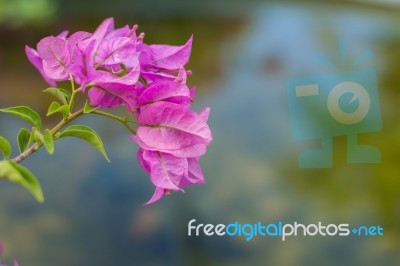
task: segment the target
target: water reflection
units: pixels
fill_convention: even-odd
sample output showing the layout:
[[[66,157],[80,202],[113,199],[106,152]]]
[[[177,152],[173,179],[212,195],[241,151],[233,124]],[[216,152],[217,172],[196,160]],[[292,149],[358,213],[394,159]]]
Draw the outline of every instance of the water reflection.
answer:
[[[400,52],[396,46],[400,33],[395,27],[399,22],[397,12],[351,6],[304,5],[259,5],[249,20],[246,30],[217,38],[222,29],[209,29],[212,46],[200,36],[192,58],[193,78],[197,75],[197,66],[205,72],[209,61],[214,59],[217,70],[219,57],[223,59],[218,82],[195,81],[201,92],[204,87],[213,93],[201,93],[195,108],[199,110],[205,105],[211,105],[212,113],[210,123],[214,133],[214,141],[202,162],[209,183],[205,186],[189,188],[186,194],[176,194],[152,206],[143,209],[142,205],[152,193],[152,186],[135,161],[136,146],[128,143],[128,134],[112,122],[106,123],[100,118],[81,121],[91,124],[105,140],[113,164],[105,164],[102,157],[78,141],[62,141],[57,144],[54,156],[50,158],[42,151],[25,163],[41,178],[47,198],[46,204],[38,206],[22,189],[3,182],[0,188],[0,236],[8,245],[10,257],[19,257],[21,265],[256,265],[264,264],[275,265],[396,265],[400,260],[398,253],[400,228],[398,162],[400,147],[397,139],[400,132],[399,113],[396,103]],[[348,55],[351,62],[369,49],[374,50],[374,57],[362,66],[375,68],[378,74],[380,98],[384,128],[382,132],[364,135],[361,139],[380,148],[383,156],[382,163],[377,165],[350,165],[345,162],[346,144],[344,138],[334,138],[334,167],[330,169],[298,169],[296,156],[303,147],[292,140],[285,84],[287,79],[300,76],[316,75],[336,71],[316,58],[315,53],[321,50],[340,66],[340,59],[338,41],[345,38],[349,45]],[[187,237],[187,222],[193,218],[208,223],[229,223],[237,220],[244,223],[284,221],[310,223],[320,221],[324,223],[379,224],[385,227],[385,238],[316,238],[306,237],[293,238],[284,243],[275,238],[256,238],[248,243],[243,238]],[[0,122],[2,135],[12,136],[21,124],[2,115]],[[0,99],[2,106],[15,103],[12,97],[8,101]],[[212,51],[222,51],[218,57],[208,55]],[[206,21],[188,21],[195,26]]]

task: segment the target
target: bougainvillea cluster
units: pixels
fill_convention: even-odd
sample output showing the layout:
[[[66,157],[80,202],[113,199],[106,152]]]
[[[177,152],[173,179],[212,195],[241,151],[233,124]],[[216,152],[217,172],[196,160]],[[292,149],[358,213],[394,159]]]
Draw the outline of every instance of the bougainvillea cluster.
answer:
[[[130,139],[139,145],[137,159],[144,170],[149,174],[151,181],[156,188],[153,196],[146,204],[155,202],[170,191],[182,191],[182,187],[195,184],[203,184],[205,180],[199,164],[199,158],[206,153],[207,146],[213,138],[207,122],[210,110],[206,108],[198,114],[190,109],[195,96],[195,88],[189,88],[185,82],[191,71],[184,69],[190,58],[192,44],[192,36],[183,46],[151,45],[144,43],[144,33],[137,34],[137,26],[126,26],[115,29],[113,18],[107,18],[93,33],[80,31],[69,35],[67,31],[55,36],[50,36],[41,40],[34,49],[27,46],[25,50],[29,60],[40,72],[49,85],[55,87],[59,81],[72,80],[87,97],[91,107],[110,108],[124,105],[130,114],[136,116],[137,132]]]

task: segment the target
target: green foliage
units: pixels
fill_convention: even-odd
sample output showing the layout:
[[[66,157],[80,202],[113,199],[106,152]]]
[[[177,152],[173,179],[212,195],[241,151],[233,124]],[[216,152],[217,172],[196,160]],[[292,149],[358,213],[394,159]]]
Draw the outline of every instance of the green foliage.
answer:
[[[33,110],[29,107],[25,106],[19,106],[15,107],[11,107],[3,109],[0,109],[0,113],[1,112],[12,114],[21,118],[29,122],[39,129],[41,128],[42,124],[40,116]]]
[[[48,93],[54,96],[61,101],[64,105],[68,105],[71,98],[71,94],[66,90],[59,88],[50,87],[43,91],[44,92]]]
[[[4,159],[8,159],[11,154],[12,149],[10,144],[8,140],[1,136],[0,137],[0,152],[2,152],[4,157]]]
[[[81,125],[72,125],[67,128],[58,136],[59,138],[70,137],[75,137],[84,140],[89,143],[96,149],[105,157],[108,162],[110,162],[110,161],[107,155],[102,141],[98,134],[91,128],[87,126]]]
[[[34,127],[32,130],[30,142],[33,142],[34,141],[38,143],[39,144],[43,144],[44,142],[44,138],[42,134],[38,129]]]
[[[52,132],[51,134],[50,130],[46,129],[44,135],[36,128],[33,128],[32,131],[30,138],[29,143],[32,143],[34,141],[39,144],[43,144],[49,154],[53,154],[54,152],[54,146]]]
[[[30,142],[29,142],[31,134],[30,133],[27,129],[23,128],[19,131],[17,138],[18,145],[20,153],[22,153],[28,149],[30,144]]]
[[[53,154],[54,152],[54,147],[53,136],[50,130],[48,129],[46,129],[44,133],[44,141],[43,143],[45,147],[49,154]]]
[[[40,184],[36,178],[29,170],[22,166],[10,160],[4,160],[0,162],[0,177],[9,181],[20,185],[27,189],[36,199],[37,201],[42,202],[44,201],[43,193]]]
[[[61,105],[57,102],[52,102],[49,107],[46,115],[49,116],[56,113],[62,113],[64,118],[68,117],[69,113],[70,113],[69,106],[67,105]]]
[[[89,101],[86,101],[84,107],[83,112],[86,114],[90,113],[94,110],[98,108],[97,107],[93,107],[87,102]]]

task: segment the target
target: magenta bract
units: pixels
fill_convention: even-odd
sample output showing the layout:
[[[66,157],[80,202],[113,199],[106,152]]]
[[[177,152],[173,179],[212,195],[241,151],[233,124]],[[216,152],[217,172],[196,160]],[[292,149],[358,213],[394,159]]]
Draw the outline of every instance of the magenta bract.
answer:
[[[189,109],[194,100],[195,88],[189,88],[186,83],[187,77],[192,73],[184,67],[189,61],[192,47],[193,37],[192,35],[185,44],[178,46],[159,44],[146,44],[143,39],[145,34],[137,34],[137,25],[115,28],[113,18],[106,18],[93,33],[80,31],[70,35],[65,31],[56,36],[50,36],[42,39],[38,44],[36,50],[26,46],[25,51],[29,60],[39,71],[48,84],[55,87],[58,81],[70,80],[79,85],[82,92],[87,94],[90,104],[95,107],[112,108],[124,105],[132,115],[137,114],[138,127],[135,135],[131,139],[139,144],[140,148],[137,157],[141,166],[150,176],[151,181],[156,188],[154,195],[146,204],[154,202],[170,191],[181,191],[184,186],[206,183],[198,159],[206,153],[206,149],[212,139],[211,131],[207,123],[210,109],[206,108],[198,114]]]

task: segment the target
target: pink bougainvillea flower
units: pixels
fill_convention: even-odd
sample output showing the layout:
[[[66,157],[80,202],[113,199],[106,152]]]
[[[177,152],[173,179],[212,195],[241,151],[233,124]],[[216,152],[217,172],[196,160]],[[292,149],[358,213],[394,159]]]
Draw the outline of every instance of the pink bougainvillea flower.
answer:
[[[51,86],[56,86],[56,81],[48,76],[45,72],[43,68],[43,60],[40,56],[36,50],[28,46],[25,46],[25,52],[29,61],[36,67],[43,77],[47,83]],[[65,40],[67,35],[68,35],[68,31],[64,31],[57,35],[56,37],[60,38],[64,40]]]
[[[109,84],[102,84],[101,86],[99,85],[93,87],[88,90],[88,98],[91,106],[97,107],[99,106],[107,108],[112,108],[118,106],[122,104],[126,106],[130,110],[134,110],[136,107],[136,91],[134,86],[125,86]]]
[[[183,105],[189,107],[191,102],[193,101],[191,92],[185,84],[173,81],[166,81],[164,82],[154,83],[145,90],[138,98],[137,103],[140,106],[156,102],[161,101],[171,102]]]
[[[194,100],[195,92],[195,88],[189,89],[186,84],[187,72],[185,69],[181,68],[177,77],[172,81],[161,81],[153,83],[147,88],[144,91],[138,92],[139,98],[138,96],[137,104],[139,107],[143,105],[159,101],[165,101],[179,104],[184,106],[189,107]]]
[[[166,80],[174,80],[176,77],[180,69],[182,69],[189,61],[192,45],[193,37],[191,36],[188,41],[184,45],[180,46],[162,45],[149,45],[142,43],[138,45],[138,51],[140,51],[140,58],[139,58],[142,69],[141,77],[145,78],[148,84],[155,82]]]
[[[152,197],[146,204],[150,204],[162,198],[167,193],[170,191],[183,191],[181,187],[197,184],[204,184],[205,180],[199,164],[199,158],[182,158],[176,157],[170,154],[156,151],[151,151],[139,149],[137,156],[142,168],[148,173],[153,184],[156,188]]]
[[[122,69],[121,65],[127,69],[126,73],[130,73],[132,69],[138,70],[139,58],[140,53],[136,51],[137,44],[142,42],[143,37],[141,34],[138,38],[136,34],[137,25],[133,25],[132,30],[128,25],[119,29],[114,29],[114,22],[113,18],[108,18],[102,22],[100,26],[96,30],[91,37],[83,41],[79,44],[79,48],[90,58],[89,62],[96,70],[100,70],[114,74]],[[131,79],[132,83],[136,83],[137,79],[135,80]]]
[[[192,46],[193,36],[191,36],[187,42],[183,46],[160,45],[149,45],[143,44],[140,46],[141,54],[141,64],[146,67],[151,67],[164,69],[171,70],[179,69],[188,63],[190,57]]]
[[[206,151],[206,147],[212,140],[211,132],[205,120],[209,112],[209,108],[206,108],[201,114],[197,114],[181,105],[162,101],[141,107],[138,117],[139,128],[134,139],[142,149],[165,152],[178,157],[197,157],[203,155]]]
[[[41,57],[39,55],[36,50],[28,46],[25,46],[25,52],[29,61],[34,65],[41,74],[45,80],[49,85],[54,87],[56,86],[56,82],[55,80],[50,78],[44,71],[43,66],[43,61]]]
[[[139,52],[136,51],[136,45],[141,42],[143,36],[136,37],[136,25],[131,28],[128,25],[119,29],[114,29],[114,22],[112,18],[108,18],[101,23],[92,36],[82,41],[78,46],[84,57],[76,72],[80,72],[82,89],[85,89],[86,84],[90,84],[92,88],[89,92],[89,100],[92,105],[110,108],[124,104],[130,109],[134,107],[135,98],[134,96],[133,85],[137,84],[140,76]]]
[[[136,99],[137,95],[136,93],[134,84],[136,84],[140,74],[139,65],[138,63],[135,68],[131,69],[129,73],[121,77],[112,74],[104,71],[96,71],[91,74],[92,79],[90,82],[93,88],[89,89],[88,96],[90,102],[92,106],[99,106],[107,108],[111,108],[123,104],[130,110],[135,109],[136,107]]]
[[[115,30],[106,35],[106,36],[100,44],[97,51],[95,55],[94,61],[97,66],[119,68],[121,63],[127,68],[134,68],[138,63],[140,53],[136,49],[137,44],[142,42],[143,35],[139,35],[138,38],[136,34],[137,25],[133,25],[132,30],[127,24],[125,27]]]
[[[48,84],[52,86],[56,86],[56,81],[68,80],[70,77],[69,75],[74,64],[75,63],[80,61],[81,54],[75,49],[78,42],[90,36],[90,33],[84,32],[79,32],[75,33],[69,38],[66,37],[69,32],[65,31],[55,37],[53,36],[44,38],[38,43],[36,51],[28,46],[25,47],[25,51],[29,60],[39,71],[45,79]]]
[[[37,51],[39,55],[42,59],[43,65],[43,69],[47,76],[57,81],[67,80],[69,79],[68,70],[71,60],[67,45],[65,39],[58,37],[49,36],[43,39],[38,43],[37,47]]]
[[[197,184],[205,184],[205,179],[199,163],[199,157],[206,152],[206,148],[212,139],[211,133],[208,127],[207,122],[210,111],[208,107],[198,114],[191,111],[181,105],[162,101],[140,107],[140,113],[138,117],[139,127],[136,136],[131,138],[138,143],[140,147],[137,156],[139,162],[143,169],[148,173],[153,184],[156,188],[152,198],[145,204],[150,204],[160,199],[171,191],[181,191],[182,187]]]
[[[50,86],[57,86],[56,82],[72,78],[73,82],[80,85],[80,90],[86,94],[91,105],[95,107],[113,108],[124,104],[131,114],[136,114],[138,127],[132,139],[139,144],[138,160],[148,174],[156,189],[154,194],[147,204],[152,203],[171,191],[180,191],[185,186],[205,183],[204,177],[199,164],[199,158],[206,153],[206,149],[213,138],[207,122],[210,110],[208,107],[198,114],[190,110],[195,94],[195,88],[189,88],[186,83],[187,77],[192,73],[184,67],[189,61],[193,39],[192,35],[184,45],[176,46],[160,44],[150,45],[143,42],[144,33],[137,35],[137,25],[115,28],[113,18],[106,18],[93,33],[77,32],[70,35],[65,31],[56,36],[46,37],[39,42],[36,50],[27,46],[25,50],[29,60],[40,72]]]

